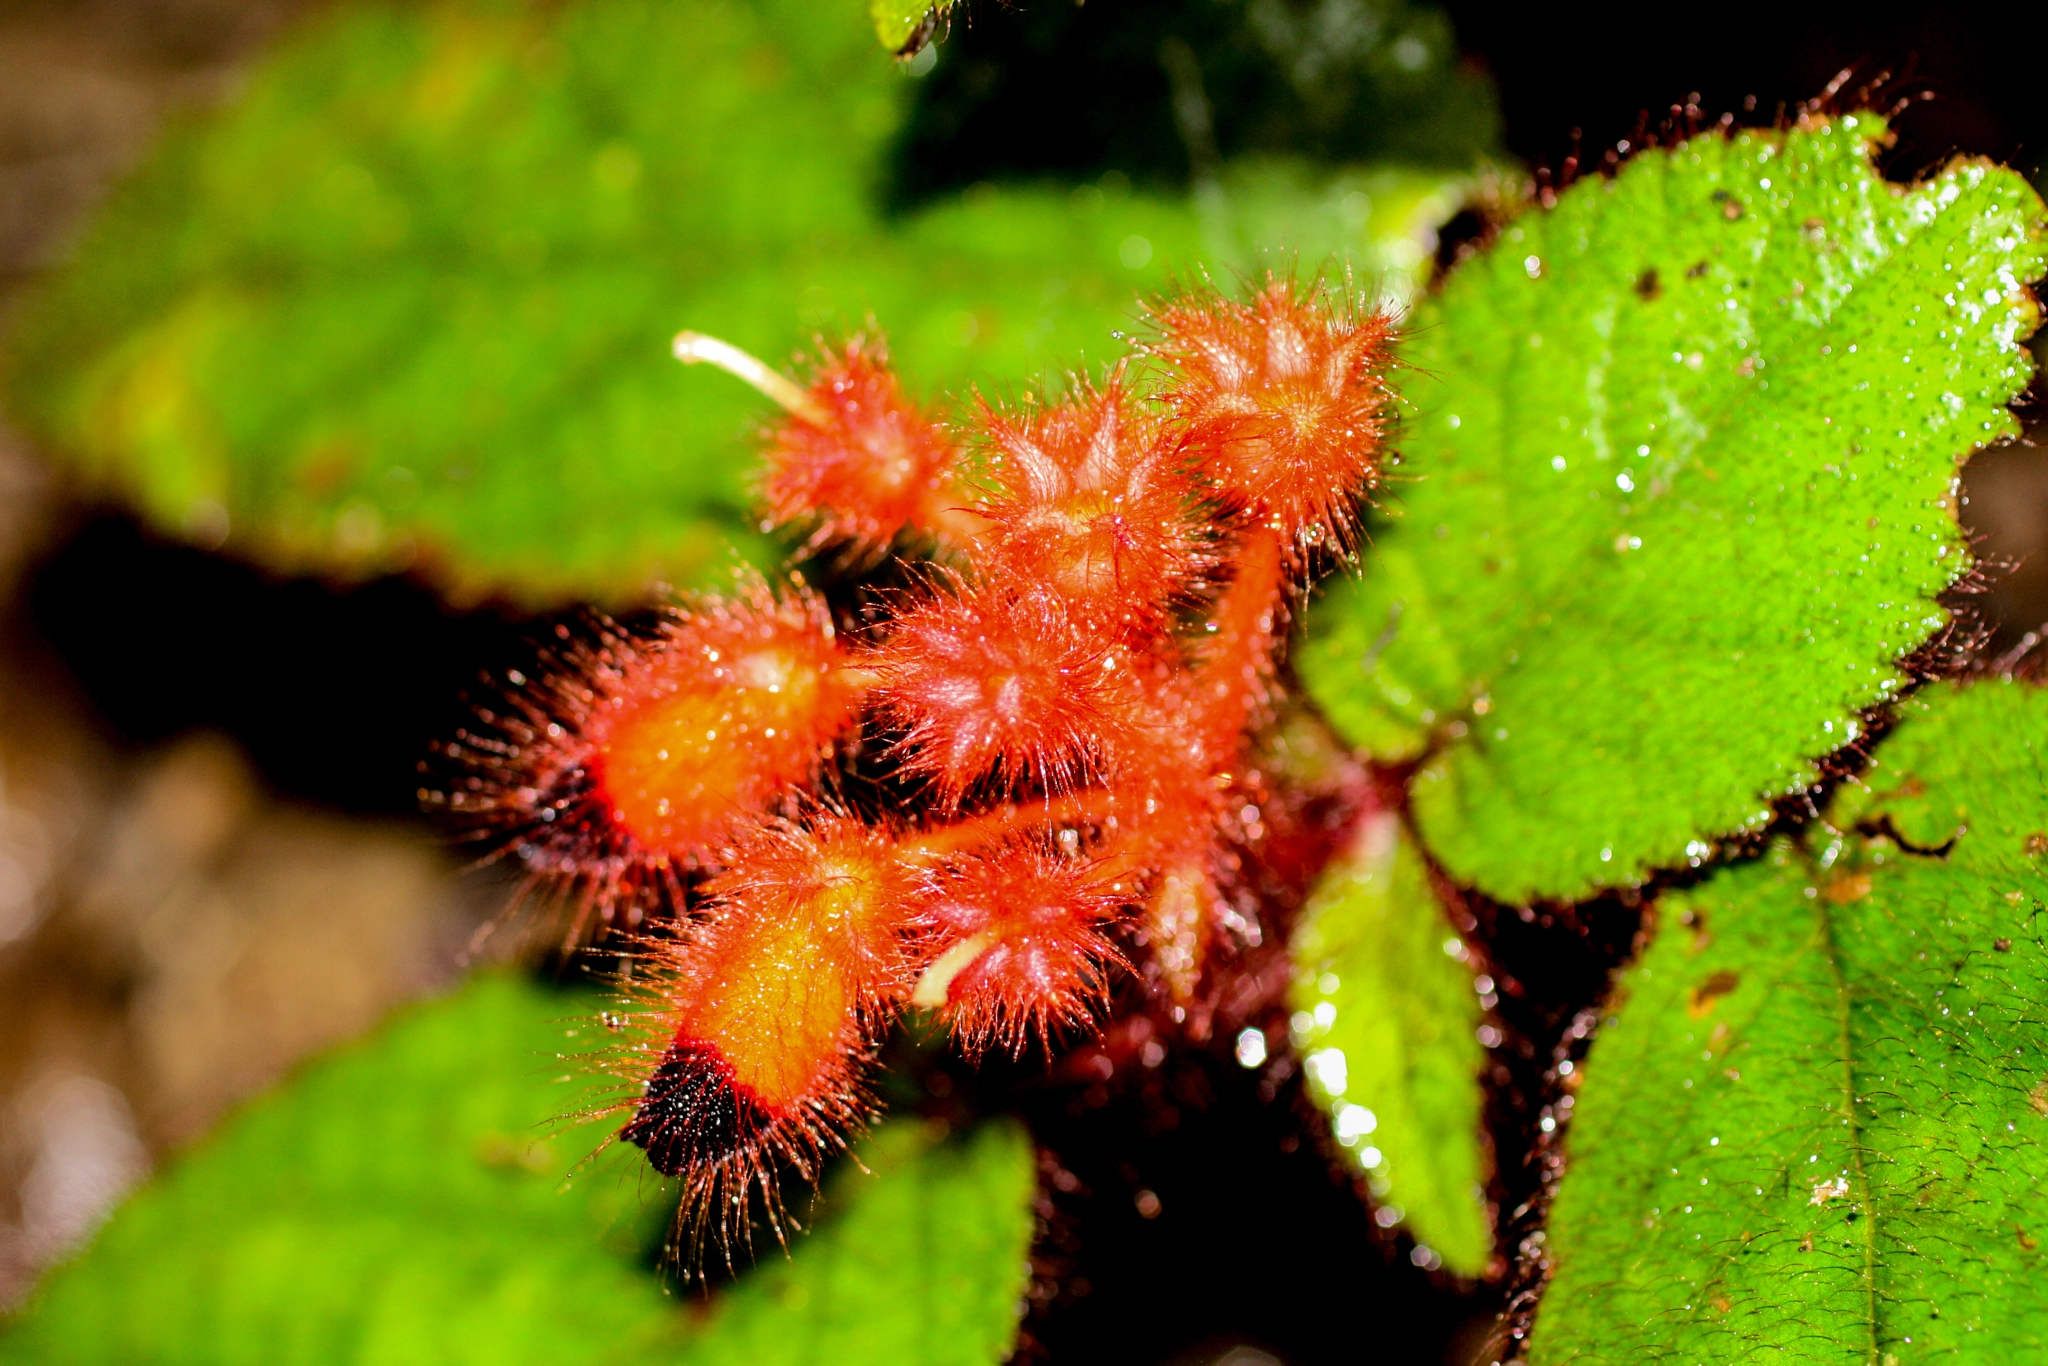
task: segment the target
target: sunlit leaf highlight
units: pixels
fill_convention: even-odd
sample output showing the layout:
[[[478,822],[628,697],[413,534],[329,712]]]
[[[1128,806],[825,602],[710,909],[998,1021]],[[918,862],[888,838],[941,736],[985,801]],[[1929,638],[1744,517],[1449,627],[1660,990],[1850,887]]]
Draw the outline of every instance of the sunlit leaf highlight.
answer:
[[[1302,1057],[1310,1094],[1330,1118],[1331,1138],[1368,1184],[1379,1214],[1411,1230],[1423,1256],[1467,1277],[1484,1274],[1492,1257],[1492,1227],[1484,1189],[1491,1155],[1483,1132],[1481,1078],[1486,1058],[1475,1032],[1481,1025],[1480,989],[1465,946],[1438,904],[1425,863],[1392,814],[1368,817],[1349,850],[1320,879],[1290,946],[1296,974],[1290,993],[1295,1048]]]

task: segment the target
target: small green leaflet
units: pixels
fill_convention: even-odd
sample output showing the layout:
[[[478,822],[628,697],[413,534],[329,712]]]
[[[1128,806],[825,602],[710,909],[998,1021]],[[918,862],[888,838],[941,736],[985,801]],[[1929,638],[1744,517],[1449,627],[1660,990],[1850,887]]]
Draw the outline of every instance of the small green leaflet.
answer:
[[[949,6],[944,3],[935,4],[928,0],[870,0],[869,13],[878,40],[889,53],[901,58],[915,57],[929,42]]]
[[[1814,782],[1818,760],[1860,733],[1859,711],[1894,695],[1905,681],[1895,663],[1944,624],[1934,599],[1969,563],[1950,500],[1959,460],[2017,429],[2006,407],[2032,371],[2021,342],[2038,320],[2028,284],[2043,272],[2043,204],[2017,172],[1965,161],[1910,189],[1883,182],[1869,161],[1885,124],[1864,113],[1653,148],[1513,222],[1415,314],[1404,356],[1408,418],[1362,577],[1335,589],[1313,615],[1300,667],[1316,698],[1349,738],[1383,760],[1423,760],[1410,791],[1422,840],[1453,876],[1505,901],[1575,898],[1707,857],[1716,838],[1767,821],[1771,799]]]
[[[1658,902],[1654,942],[1620,980],[1613,1013],[1590,1053],[1566,1142],[1567,1169],[1547,1230],[1553,1277],[1535,1320],[1530,1362],[1781,1361],[1792,1363],[2014,1363],[2048,1356],[2048,699],[2033,686],[1999,681],[1933,689],[1914,702],[1862,785],[1844,790],[1806,850],[1781,841],[1767,857]]]
[[[880,327],[913,391],[937,403],[977,385],[993,397],[1121,354],[1142,294],[1214,266],[1225,281],[1261,259],[1331,261],[1403,283],[1425,263],[1418,242],[1454,209],[1455,176],[1364,172],[1318,177],[1262,166],[1231,168],[1207,209],[1103,186],[979,191],[896,217],[875,203],[875,182],[912,90],[833,0],[593,0],[553,7],[494,0],[435,0],[425,5],[366,3],[323,10],[256,67],[230,107],[177,129],[27,307],[6,364],[11,403],[40,443],[95,491],[123,498],[161,529],[289,570],[353,576],[409,567],[463,600],[505,595],[533,606],[642,600],[654,582],[720,584],[736,556],[767,566],[782,553],[754,527],[748,488],[767,405],[727,376],[674,364],[667,343],[681,328],[709,332],[783,367],[815,340]]]
[[[995,1366],[1011,1351],[1033,1224],[1034,1158],[1028,1138],[1011,1122],[992,1122],[948,1140],[915,1121],[885,1122],[861,1151],[871,1175],[845,1165],[785,1259],[769,1240],[756,1267],[705,1305],[657,1270],[674,1196],[625,1148],[583,1165],[611,1125],[552,1122],[584,1097],[560,1076],[581,1044],[564,1036],[597,1008],[593,997],[545,990],[510,975],[487,975],[448,1000],[404,1013],[375,1035],[324,1060],[250,1106],[121,1209],[85,1255],[52,1273],[20,1320],[0,1334],[0,1364],[250,1366],[405,1360],[488,1366],[654,1363]]]
[[[1352,849],[1321,877],[1289,949],[1297,972],[1290,992],[1296,1048],[1303,1058],[1311,1097],[1331,1116],[1334,1137],[1353,1164],[1364,1172],[1379,1211],[1406,1223],[1416,1239],[1458,1275],[1484,1275],[1492,1256],[1491,1222],[1483,1188],[1491,1158],[1482,1127],[1484,1053],[1475,1035],[1482,1013],[1464,947],[1441,910],[1421,857],[1392,814],[1376,814],[1363,821]]]

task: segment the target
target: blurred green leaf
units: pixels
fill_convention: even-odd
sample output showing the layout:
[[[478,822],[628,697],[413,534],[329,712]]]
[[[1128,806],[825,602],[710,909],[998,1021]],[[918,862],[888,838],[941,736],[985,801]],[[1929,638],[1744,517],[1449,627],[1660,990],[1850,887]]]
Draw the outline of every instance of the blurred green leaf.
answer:
[[[793,1237],[787,1261],[769,1243],[758,1267],[697,1311],[665,1289],[656,1251],[675,1204],[628,1148],[580,1166],[606,1137],[607,1121],[549,1123],[582,1099],[560,1074],[581,1069],[575,1035],[594,1000],[495,974],[475,981],[452,999],[404,1013],[378,1034],[323,1061],[249,1107],[125,1206],[81,1259],[54,1272],[0,1344],[0,1363],[205,1363],[210,1366],[387,1361],[461,1363],[894,1363],[909,1360],[991,1366],[1010,1351],[1033,1221],[1034,1159],[1027,1137],[1004,1121],[945,1142],[913,1120],[884,1124],[862,1151],[872,1176],[849,1167],[830,1185],[815,1232]]]
[[[1483,1186],[1491,1160],[1482,1121],[1484,1052],[1475,1036],[1482,1014],[1466,950],[1440,908],[1422,857],[1391,814],[1367,818],[1351,851],[1326,871],[1310,899],[1290,949],[1296,973],[1290,992],[1296,1038],[1313,1100],[1331,1116],[1335,1138],[1352,1163],[1364,1172],[1379,1208],[1406,1222],[1419,1243],[1435,1251],[1449,1269],[1466,1276],[1484,1275],[1492,1255],[1492,1229]]]
[[[872,192],[911,85],[828,0],[602,0],[545,8],[501,0],[446,0],[421,7],[345,6],[315,18],[256,69],[230,108],[182,127],[114,200],[77,255],[28,309],[9,364],[12,399],[35,433],[94,489],[132,501],[158,526],[289,569],[357,574],[414,565],[461,598],[505,592],[540,606],[572,598],[635,599],[657,578],[688,586],[717,578],[733,551],[765,564],[777,553],[752,530],[747,484],[764,403],[724,375],[675,366],[666,342],[681,327],[711,332],[780,364],[823,334],[882,327],[913,387],[934,399],[977,383],[999,392],[1122,352],[1111,333],[1136,321],[1138,295],[1208,265],[1248,268],[1259,245],[1315,265],[1411,223],[1399,211],[1343,217],[1346,194],[1256,175],[1257,243],[1202,220],[1188,205],[1106,189],[975,191],[904,218],[885,218]],[[1290,196],[1314,222],[1290,223]]]
[[[2026,684],[1989,682],[1932,689],[1880,749],[1875,769],[1836,801],[1829,820],[1844,831],[1805,853],[1782,840],[1766,858],[1659,901],[1655,941],[1621,979],[1613,1012],[1588,1057],[1547,1238],[1554,1276],[1536,1317],[1531,1362],[1755,1361],[1873,1363],[2038,1361],[2048,1344],[2048,1022],[2048,694]]]
[[[1772,799],[1815,781],[1817,759],[1857,737],[1860,710],[1893,695],[1905,680],[1895,663],[1946,621],[1934,599],[1969,563],[1950,500],[1959,459],[2017,429],[2005,406],[2032,373],[2020,341],[2037,322],[2027,283],[2043,272],[2041,201],[2015,172],[1967,161],[1910,190],[1884,183],[1868,159],[1885,126],[1867,113],[1656,148],[1564,192],[1553,209],[1520,217],[1415,315],[1402,389],[1412,410],[1363,576],[1334,590],[1313,616],[1300,667],[1314,695],[1348,737],[1384,760],[1423,760],[1411,791],[1422,839],[1453,875],[1502,900],[1569,899],[1706,856],[1714,839],[1767,821]]]

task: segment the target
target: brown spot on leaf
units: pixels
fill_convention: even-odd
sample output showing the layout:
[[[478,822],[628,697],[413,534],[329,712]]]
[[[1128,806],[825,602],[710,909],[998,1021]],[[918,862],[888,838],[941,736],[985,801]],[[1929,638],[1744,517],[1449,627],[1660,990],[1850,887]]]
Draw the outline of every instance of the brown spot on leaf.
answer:
[[[1813,1251],[1813,1234],[1810,1232],[1805,1235],[1800,1244],[1798,1250],[1803,1253]]]
[[[2038,1247],[2038,1240],[2031,1236],[2022,1228],[2016,1227],[2016,1234],[2018,1242],[2023,1250],[2032,1251]]]
[[[1724,1295],[1715,1297],[1711,1302],[1718,1313],[1726,1314],[1732,1307],[1732,1301]]]
[[[2044,1077],[2028,1096],[2030,1105],[2038,1115],[2048,1117],[2048,1077]]]
[[[1870,873],[1859,871],[1855,872],[1843,871],[1835,876],[1823,890],[1822,895],[1832,904],[1845,905],[1861,899],[1869,894],[1872,888],[1872,879]]]
[[[1657,270],[1653,267],[1644,270],[1638,277],[1634,285],[1634,292],[1645,301],[1652,301],[1661,296],[1661,286]]]
[[[2024,848],[2026,854],[2030,857],[2038,858],[2048,853],[2048,833],[2036,831],[2026,837]]]
[[[1733,971],[1723,970],[1714,973],[1689,993],[1688,1012],[1694,1018],[1702,1018],[1714,1008],[1720,998],[1735,990],[1740,981],[1739,975]]]
[[[1705,260],[1701,260],[1688,269],[1685,273],[1687,279],[1696,279],[1704,277],[1710,268],[1709,263]]]
[[[355,475],[360,462],[358,452],[345,441],[331,440],[321,444],[302,460],[297,473],[298,481],[305,491],[317,497],[331,496],[346,487]]]

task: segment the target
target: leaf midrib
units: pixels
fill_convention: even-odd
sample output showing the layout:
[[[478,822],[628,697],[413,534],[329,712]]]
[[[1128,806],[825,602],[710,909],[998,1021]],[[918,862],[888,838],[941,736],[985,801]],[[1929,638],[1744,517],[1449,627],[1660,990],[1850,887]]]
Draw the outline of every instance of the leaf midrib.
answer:
[[[1840,1060],[1839,1109],[1847,1130],[1847,1147],[1854,1197],[1862,1206],[1862,1217],[1858,1221],[1863,1247],[1862,1277],[1865,1299],[1866,1360],[1874,1365],[1879,1362],[1876,1226],[1878,1216],[1876,1202],[1865,1166],[1862,1129],[1856,1113],[1857,1096],[1851,990],[1843,971],[1841,954],[1837,942],[1837,918],[1826,898],[1815,898],[1821,927],[1821,947],[1834,990],[1837,1024],[1837,1052]]]

